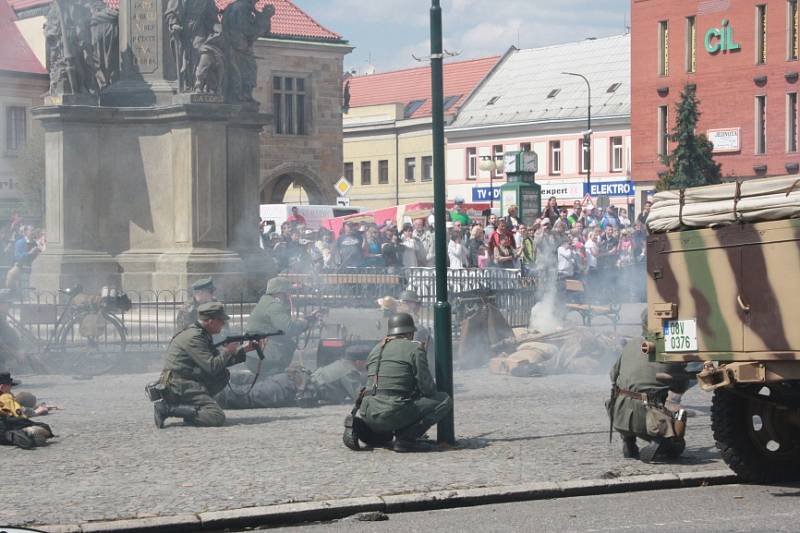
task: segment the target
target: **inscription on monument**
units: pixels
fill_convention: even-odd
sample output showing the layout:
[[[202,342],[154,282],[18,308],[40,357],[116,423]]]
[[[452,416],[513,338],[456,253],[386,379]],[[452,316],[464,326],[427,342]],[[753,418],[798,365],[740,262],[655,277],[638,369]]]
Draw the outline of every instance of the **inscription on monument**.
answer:
[[[140,73],[153,73],[159,68],[158,49],[159,30],[160,20],[156,0],[133,0],[131,18],[131,44],[134,64]]]

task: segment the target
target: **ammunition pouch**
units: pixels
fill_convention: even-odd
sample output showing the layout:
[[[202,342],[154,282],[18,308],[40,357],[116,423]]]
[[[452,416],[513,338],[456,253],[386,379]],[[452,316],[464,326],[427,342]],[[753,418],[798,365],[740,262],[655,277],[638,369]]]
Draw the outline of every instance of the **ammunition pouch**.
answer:
[[[164,399],[165,394],[166,390],[166,386],[160,382],[156,382],[145,385],[145,394],[148,400],[152,402],[158,401]]]
[[[682,410],[677,413],[673,413],[665,408],[661,407],[647,406],[646,422],[647,432],[650,437],[666,439],[683,439],[686,429],[686,413]]]

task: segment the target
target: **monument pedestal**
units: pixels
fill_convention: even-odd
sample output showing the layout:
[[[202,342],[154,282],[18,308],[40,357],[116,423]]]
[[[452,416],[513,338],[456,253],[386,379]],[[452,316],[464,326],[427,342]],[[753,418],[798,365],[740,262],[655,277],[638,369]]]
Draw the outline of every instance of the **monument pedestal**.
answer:
[[[184,290],[199,278],[212,276],[218,286],[238,294],[242,291],[262,290],[275,267],[259,247],[258,227],[259,133],[271,116],[259,113],[256,105],[190,104],[148,108],[127,108],[76,106],[44,106],[33,111],[45,128],[46,158],[46,223],[49,251],[33,263],[32,284],[37,287],[62,288],[77,282],[89,288],[120,284],[127,290]]]

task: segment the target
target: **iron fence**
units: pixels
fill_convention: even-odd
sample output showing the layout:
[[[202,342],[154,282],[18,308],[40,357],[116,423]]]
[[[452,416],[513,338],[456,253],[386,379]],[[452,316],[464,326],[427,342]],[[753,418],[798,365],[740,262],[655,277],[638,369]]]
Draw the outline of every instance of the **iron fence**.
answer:
[[[296,284],[292,295],[294,314],[308,314],[320,308],[378,308],[377,300],[388,295],[398,299],[402,290],[413,289],[420,295],[422,302],[421,319],[432,324],[435,295],[435,269],[423,268],[396,270],[361,268],[332,273],[307,275],[293,274],[286,275]],[[448,270],[448,291],[453,310],[454,337],[459,335],[459,323],[466,313],[484,301],[489,301],[499,308],[513,326],[527,325],[534,302],[534,280],[523,276],[517,271],[494,269]],[[112,312],[124,326],[126,338],[126,350],[154,351],[163,350],[179,328],[179,314],[189,297],[187,291],[130,291],[131,308],[124,312]],[[66,308],[66,297],[58,293],[28,289],[23,291],[9,313],[10,320],[25,342],[41,350],[53,335],[59,318]],[[257,300],[244,294],[219,295],[231,319],[228,325],[229,333],[243,333]]]

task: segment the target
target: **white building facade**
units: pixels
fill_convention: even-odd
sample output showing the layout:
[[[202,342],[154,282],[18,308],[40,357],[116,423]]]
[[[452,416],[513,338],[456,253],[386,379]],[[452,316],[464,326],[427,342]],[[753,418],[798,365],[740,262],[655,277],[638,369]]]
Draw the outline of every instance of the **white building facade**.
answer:
[[[499,186],[506,182],[502,171],[481,171],[481,162],[486,159],[501,160],[504,152],[533,150],[538,156],[538,171],[535,181],[542,186],[543,203],[551,196],[555,196],[560,206],[569,205],[590,195],[595,205],[599,196],[606,194],[613,205],[637,211],[637,194],[631,173],[630,94],[630,35],[625,35],[534,49],[513,50],[462,107],[456,120],[446,129],[447,145],[447,198],[462,197],[468,201],[487,202],[494,198],[495,207],[499,207]],[[565,72],[584,75],[592,90],[591,151],[587,150],[583,139],[587,129],[588,88],[585,80]]]

